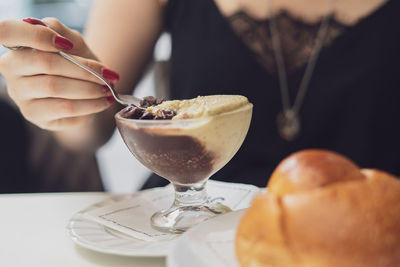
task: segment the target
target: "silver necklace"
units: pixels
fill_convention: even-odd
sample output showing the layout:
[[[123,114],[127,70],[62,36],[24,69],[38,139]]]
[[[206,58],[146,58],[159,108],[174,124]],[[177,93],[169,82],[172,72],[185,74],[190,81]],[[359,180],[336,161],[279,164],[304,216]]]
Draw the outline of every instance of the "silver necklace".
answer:
[[[275,16],[272,11],[272,0],[269,1],[270,27],[273,50],[277,66],[282,104],[282,110],[277,117],[277,125],[280,136],[287,141],[292,141],[299,135],[301,128],[301,124],[299,114],[300,109],[307,91],[317,60],[323,45],[323,41],[327,33],[330,19],[332,15],[332,8],[333,0],[330,0],[330,7],[329,11],[323,18],[316,36],[316,40],[299,87],[293,106],[290,106],[290,100],[287,77],[287,73],[285,67],[279,34]]]

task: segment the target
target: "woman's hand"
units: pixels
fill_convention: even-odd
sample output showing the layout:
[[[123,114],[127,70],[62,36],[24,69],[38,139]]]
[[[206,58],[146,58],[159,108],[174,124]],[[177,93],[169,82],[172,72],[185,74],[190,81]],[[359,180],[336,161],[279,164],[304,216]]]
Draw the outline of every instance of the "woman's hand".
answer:
[[[111,82],[117,82],[119,78],[118,74],[109,69],[105,65],[98,61],[86,44],[82,37],[77,31],[71,30],[54,18],[48,18],[41,20],[28,18],[23,21],[0,21],[0,44],[10,47],[21,46],[26,48],[14,51],[10,51],[0,57],[0,71],[6,79],[9,95],[17,105],[26,119],[44,129],[55,131],[67,130],[84,125],[93,115],[106,109],[113,103],[114,99],[108,89],[94,76],[66,60],[55,52],[62,50],[74,55],[76,59],[93,69]]]

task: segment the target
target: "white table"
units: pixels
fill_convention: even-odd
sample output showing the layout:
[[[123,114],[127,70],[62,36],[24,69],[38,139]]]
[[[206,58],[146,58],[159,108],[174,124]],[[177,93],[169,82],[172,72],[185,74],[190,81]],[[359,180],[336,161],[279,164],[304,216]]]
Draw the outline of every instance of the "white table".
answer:
[[[100,266],[161,267],[165,266],[165,258],[148,258],[126,257],[102,254],[75,245],[68,235],[66,228],[69,218],[75,213],[92,204],[108,197],[107,193],[53,193],[49,194],[16,194],[0,195],[0,266],[9,267],[48,267],[79,267]]]

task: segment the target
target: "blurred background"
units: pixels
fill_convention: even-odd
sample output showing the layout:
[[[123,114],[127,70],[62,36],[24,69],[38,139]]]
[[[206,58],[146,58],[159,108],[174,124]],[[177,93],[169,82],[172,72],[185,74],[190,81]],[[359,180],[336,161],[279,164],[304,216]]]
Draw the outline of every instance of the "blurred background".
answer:
[[[119,131],[115,131],[111,139],[96,153],[96,157],[98,164],[101,178],[106,191],[114,193],[131,193],[138,190],[142,185],[150,172],[137,161],[130,153],[124,144],[118,132]],[[69,27],[77,30],[83,33],[88,14],[93,0],[0,0],[0,20],[11,19],[22,19],[28,17],[40,18],[49,17],[55,17],[65,24]],[[135,95],[140,96],[152,95],[161,96],[168,95],[167,80],[168,59],[170,54],[170,38],[168,34],[163,34],[157,42],[154,54],[154,61],[140,83],[135,89]],[[6,84],[0,73],[0,96],[7,99]],[[0,55],[7,50],[0,45]]]

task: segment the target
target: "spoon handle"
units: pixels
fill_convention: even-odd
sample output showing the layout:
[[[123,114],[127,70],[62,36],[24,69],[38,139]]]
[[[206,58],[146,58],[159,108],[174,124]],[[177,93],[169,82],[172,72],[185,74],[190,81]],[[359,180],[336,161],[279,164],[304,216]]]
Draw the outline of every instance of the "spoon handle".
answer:
[[[116,101],[123,105],[127,106],[128,105],[132,103],[128,102],[120,98],[118,94],[114,89],[108,82],[106,79],[105,79],[95,71],[87,66],[83,64],[71,56],[62,51],[59,51],[58,54],[66,59],[71,62],[90,73],[103,82],[110,90]],[[141,100],[135,97],[132,96],[129,98],[131,101],[133,100],[137,101],[131,104],[139,104]]]

